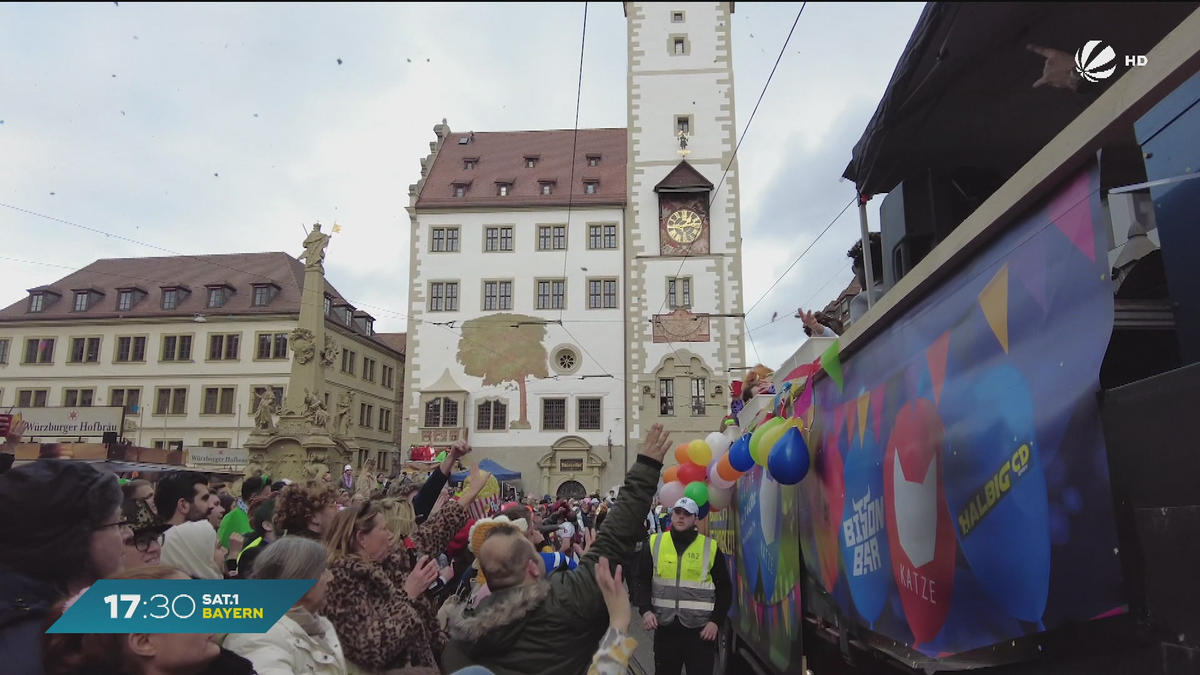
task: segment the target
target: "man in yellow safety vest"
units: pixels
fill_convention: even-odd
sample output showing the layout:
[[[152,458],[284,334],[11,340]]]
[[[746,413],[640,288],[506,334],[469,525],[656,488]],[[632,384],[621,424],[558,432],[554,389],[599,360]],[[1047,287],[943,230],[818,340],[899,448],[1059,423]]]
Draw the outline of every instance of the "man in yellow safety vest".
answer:
[[[651,535],[642,550],[635,591],[645,630],[654,631],[655,675],[679,675],[685,666],[687,675],[709,675],[713,673],[719,629],[728,614],[732,601],[732,586],[725,560],[715,540],[701,535],[695,530],[700,509],[694,500],[684,497],[674,504],[669,531]]]

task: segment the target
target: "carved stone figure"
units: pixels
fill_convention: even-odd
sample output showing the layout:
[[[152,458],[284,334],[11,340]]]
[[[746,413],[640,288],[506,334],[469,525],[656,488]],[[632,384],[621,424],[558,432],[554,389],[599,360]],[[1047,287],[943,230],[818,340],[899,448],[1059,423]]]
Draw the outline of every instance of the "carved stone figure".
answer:
[[[351,424],[350,410],[356,393],[349,391],[344,391],[339,397],[337,403],[337,413],[335,425],[335,433],[345,436],[349,436]]]
[[[317,223],[312,226],[312,230],[303,243],[306,251],[299,257],[305,261],[307,270],[315,268],[323,269],[323,262],[325,255],[325,250],[330,240],[330,236],[321,232],[321,225]]]
[[[271,388],[267,387],[259,397],[258,406],[254,416],[255,424],[256,429],[271,430],[274,426],[273,415],[275,414],[277,403],[275,396]]]
[[[320,429],[325,429],[329,421],[329,415],[323,400],[320,396],[305,388],[305,417],[313,427]]]
[[[295,353],[295,359],[300,365],[304,365],[308,363],[314,358],[316,349],[314,342],[315,336],[311,330],[304,328],[296,328],[289,334],[289,346]]]
[[[328,332],[324,337],[325,344],[321,354],[321,363],[324,368],[331,368],[340,356],[341,352],[341,347]]]
[[[308,463],[305,467],[305,472],[308,479],[318,480],[330,472],[326,460],[325,452],[318,453],[310,452],[308,456]]]

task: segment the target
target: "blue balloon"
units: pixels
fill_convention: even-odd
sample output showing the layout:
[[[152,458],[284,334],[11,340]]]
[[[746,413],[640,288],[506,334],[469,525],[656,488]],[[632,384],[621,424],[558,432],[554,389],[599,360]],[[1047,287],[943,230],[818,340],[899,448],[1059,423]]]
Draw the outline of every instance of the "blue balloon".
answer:
[[[751,469],[756,465],[750,451],[750,444],[751,434],[746,433],[731,445],[729,452],[730,463],[735,470],[743,473]]]
[[[808,448],[799,429],[795,427],[790,427],[769,451],[767,466],[769,473],[777,482],[783,485],[794,485],[802,481],[808,472],[810,463],[810,457]]]
[[[940,401],[946,430],[945,493],[961,549],[987,595],[1014,618],[1033,623],[1040,623],[1048,598],[1051,555],[1051,527],[1046,479],[1040,455],[1032,396],[1025,378],[1012,366],[1000,365],[975,373],[967,372],[948,378]]]
[[[860,614],[873,628],[887,603],[894,576],[892,567],[884,506],[883,452],[869,424],[863,436],[851,443],[844,467],[845,495],[841,532],[839,537],[846,574],[846,578],[854,604]]]
[[[710,507],[708,503],[706,503],[700,507],[698,516],[698,520],[704,520],[710,512]]]

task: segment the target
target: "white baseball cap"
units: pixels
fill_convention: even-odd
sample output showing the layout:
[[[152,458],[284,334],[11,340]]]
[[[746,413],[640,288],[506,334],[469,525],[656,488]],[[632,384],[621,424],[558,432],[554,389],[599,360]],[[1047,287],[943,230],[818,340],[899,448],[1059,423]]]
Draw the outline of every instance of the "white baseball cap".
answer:
[[[676,502],[673,508],[675,509],[680,508],[697,517],[699,513],[699,507],[695,501],[687,497],[683,497]]]
[[[354,468],[350,465],[348,464],[344,466],[344,471],[352,471],[353,469]]]

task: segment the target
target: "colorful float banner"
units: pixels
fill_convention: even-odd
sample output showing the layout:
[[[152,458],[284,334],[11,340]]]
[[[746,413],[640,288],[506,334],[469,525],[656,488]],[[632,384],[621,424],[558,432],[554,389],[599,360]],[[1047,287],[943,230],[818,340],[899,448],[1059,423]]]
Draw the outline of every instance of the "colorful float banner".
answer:
[[[1100,370],[1113,325],[1113,289],[1108,275],[1097,167],[1093,164],[1066,180],[1055,193],[868,343],[841,362],[839,378],[821,377],[814,386],[809,444],[816,454],[814,468],[799,486],[800,542],[806,567],[844,614],[867,628],[932,657],[947,656],[1124,610],[1125,602],[1105,449],[1096,399]],[[769,598],[780,580],[752,555],[779,543],[759,527],[742,530],[752,581]],[[738,485],[740,503],[756,512],[775,496],[768,478],[747,475]]]
[[[234,582],[223,580],[182,580],[110,579],[98,581],[80,595],[72,599],[63,615],[48,629],[46,633],[122,633],[196,634],[203,633],[265,633],[314,585],[315,580],[249,580]]]

